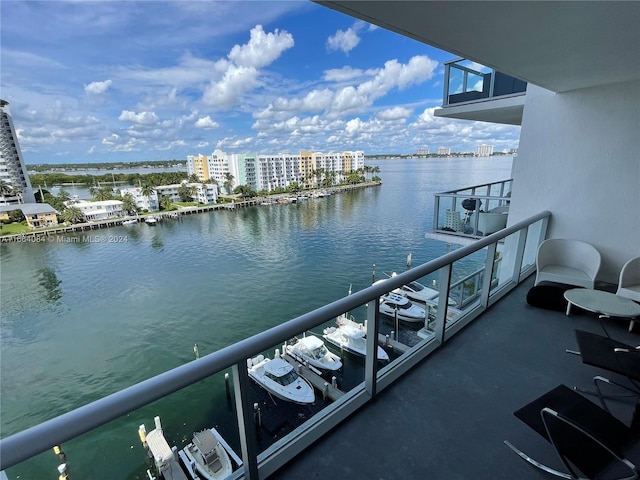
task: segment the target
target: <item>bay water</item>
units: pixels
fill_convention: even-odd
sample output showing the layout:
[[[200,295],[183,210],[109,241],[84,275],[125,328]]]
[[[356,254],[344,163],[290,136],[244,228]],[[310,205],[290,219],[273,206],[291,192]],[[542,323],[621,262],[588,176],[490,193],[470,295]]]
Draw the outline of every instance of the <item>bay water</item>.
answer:
[[[292,204],[254,207],[184,216],[179,220],[166,220],[155,227],[139,224],[54,237],[45,242],[1,244],[0,249],[0,433],[2,438],[194,359],[194,343],[202,356],[347,295],[350,285],[354,292],[371,285],[373,263],[379,278],[393,271],[404,271],[409,252],[414,266],[446,254],[450,245],[424,237],[432,228],[434,193],[510,178],[512,157],[475,158],[393,159],[368,163],[379,166],[382,185]],[[237,426],[225,396],[224,379],[220,374],[174,394],[64,445],[73,479],[143,479],[148,465],[137,437],[138,424],[145,423],[150,431],[155,414],[161,416],[168,441],[182,447],[195,431],[215,424],[237,450]],[[34,479],[57,478],[58,457],[47,451],[32,460],[8,470],[9,478]]]

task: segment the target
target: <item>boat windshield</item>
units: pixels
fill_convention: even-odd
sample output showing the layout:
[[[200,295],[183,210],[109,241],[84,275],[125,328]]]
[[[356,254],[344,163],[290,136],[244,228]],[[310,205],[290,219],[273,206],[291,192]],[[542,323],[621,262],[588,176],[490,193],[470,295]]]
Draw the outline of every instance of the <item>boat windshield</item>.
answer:
[[[413,291],[416,292],[423,290],[425,287],[420,284],[416,282],[410,282],[410,283],[406,285]]]
[[[266,376],[276,382],[284,386],[288,385],[295,382],[298,378],[298,375],[292,370],[291,370],[282,376],[276,376],[266,371]]]

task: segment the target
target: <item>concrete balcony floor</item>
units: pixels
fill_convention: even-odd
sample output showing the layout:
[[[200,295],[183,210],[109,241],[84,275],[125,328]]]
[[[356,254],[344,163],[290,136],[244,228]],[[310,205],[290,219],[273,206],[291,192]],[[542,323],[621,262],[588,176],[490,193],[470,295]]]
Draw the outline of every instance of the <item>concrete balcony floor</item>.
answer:
[[[573,313],[569,318],[562,313],[535,308],[526,304],[526,294],[533,284],[533,275],[428,358],[353,416],[269,478],[279,480],[297,480],[304,478],[382,480],[405,479],[480,480],[520,480],[552,478],[523,461],[502,443],[508,440],[534,458],[556,468],[562,468],[550,444],[514,416],[514,411],[560,383],[591,389],[593,376],[603,374],[613,379],[618,378],[615,374],[583,364],[579,356],[566,353],[566,349],[577,350],[574,332],[576,328],[604,334],[600,320],[592,313]],[[613,338],[632,345],[640,344],[640,335],[627,332],[628,321],[610,319],[602,321]],[[630,411],[630,405],[618,401],[615,412],[622,415]]]

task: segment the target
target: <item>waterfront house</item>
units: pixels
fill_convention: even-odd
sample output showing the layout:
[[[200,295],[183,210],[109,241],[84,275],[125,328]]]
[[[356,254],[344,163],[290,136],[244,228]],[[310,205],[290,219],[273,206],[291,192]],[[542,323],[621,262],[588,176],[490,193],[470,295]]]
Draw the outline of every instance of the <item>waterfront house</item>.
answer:
[[[86,221],[96,221],[121,217],[124,215],[123,210],[123,202],[118,200],[91,201],[81,200],[73,200],[65,203],[77,208],[81,210],[84,216]]]
[[[21,210],[30,229],[34,229],[57,226],[58,222],[57,218],[58,212],[52,207],[45,203],[20,203],[22,204],[6,205],[0,205],[0,220],[9,220],[9,213],[14,210]]]
[[[595,373],[563,349],[571,345],[574,328],[598,329],[598,320],[589,315],[566,318],[563,313],[529,309],[524,300],[534,271],[535,248],[545,237],[581,239],[594,245],[602,254],[601,283],[614,283],[625,260],[640,255],[640,217],[634,209],[640,202],[640,170],[638,161],[640,121],[640,2],[391,2],[332,1],[319,4],[482,64],[527,83],[525,98],[496,105],[492,99],[473,99],[448,110],[451,118],[499,122],[502,115],[522,111],[519,156],[514,160],[511,202],[498,286],[493,286],[491,271],[500,231],[452,253],[371,287],[218,352],[209,355],[71,413],[61,420],[51,421],[2,441],[0,461],[5,468],[217,372],[233,369],[234,393],[244,461],[244,478],[300,479],[312,473],[319,478],[537,479],[542,478],[502,445],[502,439],[520,440],[542,454],[551,448],[515,419],[511,412],[560,382],[587,385]],[[375,360],[375,322],[368,323],[368,356],[364,381],[342,398],[264,452],[257,452],[252,405],[248,403],[245,359],[368,301],[374,307],[384,288],[394,288],[439,269],[442,281],[434,335],[378,371]],[[487,248],[487,272],[480,296],[465,307],[455,323],[445,323],[450,265],[472,248]],[[610,327],[617,336],[635,336],[613,322]]]

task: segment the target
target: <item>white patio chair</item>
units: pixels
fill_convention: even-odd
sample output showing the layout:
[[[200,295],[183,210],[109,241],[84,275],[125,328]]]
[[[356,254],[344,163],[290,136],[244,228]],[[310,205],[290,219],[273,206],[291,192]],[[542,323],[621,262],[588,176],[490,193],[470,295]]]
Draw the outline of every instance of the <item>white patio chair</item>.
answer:
[[[536,263],[537,271],[535,285],[545,281],[594,289],[596,277],[600,269],[601,263],[601,255],[595,247],[584,241],[569,239],[547,239],[540,244],[537,252]]]
[[[636,257],[627,261],[623,266],[620,273],[618,287],[616,294],[640,303],[640,257]],[[633,330],[634,322],[632,319],[629,326],[629,331]]]

